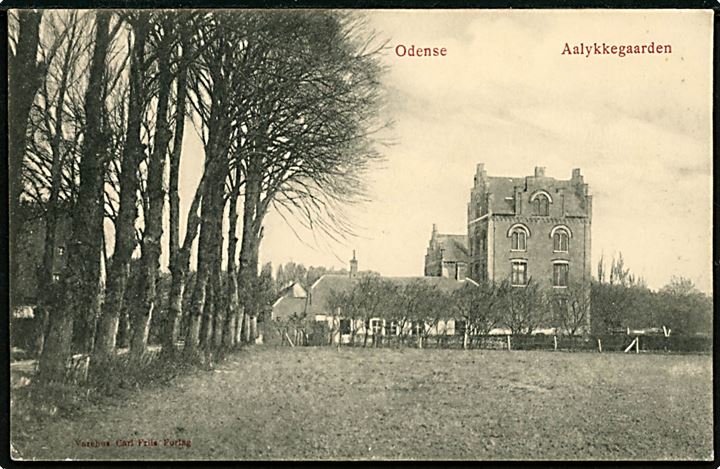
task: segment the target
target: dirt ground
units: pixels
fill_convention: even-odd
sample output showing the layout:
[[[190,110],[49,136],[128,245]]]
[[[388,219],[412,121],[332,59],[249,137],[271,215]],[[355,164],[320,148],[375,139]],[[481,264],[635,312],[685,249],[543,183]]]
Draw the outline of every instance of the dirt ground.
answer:
[[[712,459],[712,357],[695,355],[622,354],[395,349],[276,348],[259,346],[237,352],[213,371],[195,371],[168,386],[131,392],[126,400],[108,405],[90,405],[72,419],[58,417],[42,424],[12,418],[12,442],[16,459],[322,459]]]

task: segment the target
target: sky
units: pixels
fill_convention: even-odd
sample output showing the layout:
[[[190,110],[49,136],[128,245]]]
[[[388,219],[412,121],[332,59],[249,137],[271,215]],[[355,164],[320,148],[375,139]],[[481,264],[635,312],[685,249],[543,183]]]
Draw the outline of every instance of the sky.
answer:
[[[593,196],[592,243],[593,274],[601,255],[607,260],[621,251],[627,267],[654,289],[662,287],[673,275],[688,277],[703,291],[711,293],[712,199],[712,13],[705,11],[661,10],[614,11],[528,10],[366,11],[369,26],[389,42],[382,59],[388,70],[381,81],[387,95],[386,117],[395,123],[382,137],[393,144],[380,149],[385,158],[367,176],[369,203],[348,209],[358,235],[339,243],[327,242],[294,224],[299,239],[277,213],[267,215],[260,259],[275,266],[290,261],[336,268],[346,267],[355,249],[361,270],[373,270],[389,276],[420,276],[433,222],[443,233],[467,233],[466,212],[476,164],[484,163],[489,176],[529,176],[537,165],[546,167],[547,176],[569,180],[573,168],[580,168]],[[565,43],[648,44],[652,42],[672,45],[672,54],[562,56]],[[203,152],[195,132],[186,132],[180,179],[182,213],[187,211],[201,172]],[[398,57],[393,50],[399,45],[447,48],[446,57]]]

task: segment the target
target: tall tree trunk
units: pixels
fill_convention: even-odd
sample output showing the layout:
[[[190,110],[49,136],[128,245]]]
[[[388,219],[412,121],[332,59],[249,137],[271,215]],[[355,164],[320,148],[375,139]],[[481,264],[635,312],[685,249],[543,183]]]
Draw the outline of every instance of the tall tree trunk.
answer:
[[[110,39],[108,31],[111,12],[99,10],[97,14],[94,49],[91,61],[85,103],[86,126],[85,141],[80,163],[80,182],[72,226],[66,268],[62,279],[63,307],[58,307],[50,316],[49,332],[39,365],[39,374],[42,380],[52,381],[63,380],[65,364],[71,352],[74,315],[89,308],[94,316],[99,308],[100,286],[101,250],[103,210],[103,157],[106,141],[102,124],[105,110],[103,95],[105,72],[105,63]]]
[[[169,300],[169,316],[178,322],[182,319],[183,309],[183,298],[187,277],[187,272],[189,268],[192,244],[194,240],[197,236],[200,223],[200,217],[198,213],[203,195],[206,180],[208,179],[207,169],[197,190],[189,211],[184,242],[182,248],[178,251],[177,263],[175,264],[176,270],[173,274]],[[185,336],[185,345],[187,351],[195,344],[193,337],[197,336],[193,332],[193,321],[191,316]],[[173,337],[179,332],[173,323]],[[166,336],[165,340],[170,341]]]
[[[187,85],[187,70],[181,70],[177,81],[177,99],[175,115],[175,129],[173,149],[170,158],[169,191],[170,223],[169,266],[172,278],[169,310],[161,333],[162,349],[165,352],[175,351],[175,345],[178,338],[180,323],[182,316],[182,298],[187,267],[189,260],[189,248],[187,260],[184,265],[180,250],[179,229],[179,172],[184,132],[184,124],[186,107]],[[194,212],[197,213],[197,205]]]
[[[210,273],[210,266],[213,255],[213,246],[214,238],[212,234],[213,225],[212,221],[213,213],[213,184],[218,185],[216,177],[201,182],[200,188],[202,192],[200,227],[197,256],[197,273],[191,303],[190,320],[185,342],[185,349],[190,355],[194,354],[200,345],[201,338],[206,332],[206,323],[204,319],[208,281]],[[205,176],[215,176],[214,172],[209,170],[215,163],[217,157],[213,156],[214,142],[213,134],[211,134],[206,155],[207,160]]]
[[[97,338],[93,356],[93,368],[101,370],[109,357],[114,353],[119,322],[119,316],[122,308],[130,270],[130,261],[136,246],[137,193],[139,184],[137,174],[144,150],[141,140],[141,128],[146,99],[145,94],[145,47],[148,31],[148,22],[141,16],[133,29],[135,35],[130,68],[130,88],[128,102],[128,124],[126,134],[126,141],[121,164],[119,206],[116,228],[114,251],[106,280],[106,296],[100,319]]]
[[[236,345],[239,309],[238,287],[236,267],[236,263],[235,259],[238,240],[237,233],[237,222],[238,218],[237,209],[237,194],[231,194],[229,204],[229,216],[227,262],[227,276],[226,303],[228,308],[225,325],[225,340],[224,345],[230,349]],[[235,181],[238,188],[240,186],[239,181]]]
[[[216,236],[216,251],[211,268],[211,272],[210,281],[213,287],[213,316],[212,347],[214,351],[221,352],[222,348],[224,333],[224,327],[227,315],[227,309],[226,296],[224,295],[225,287],[225,283],[222,268],[222,254],[223,234],[222,229],[224,206],[224,199],[221,193],[216,222],[215,232]]]
[[[215,350],[221,349],[224,329],[225,319],[227,315],[227,306],[224,293],[222,274],[222,254],[223,240],[222,229],[224,209],[226,200],[224,196],[224,184],[214,186],[215,190],[214,211],[213,223],[214,245],[214,256],[212,260],[210,280],[213,290],[213,338],[212,345]]]
[[[18,10],[19,30],[15,56],[9,56],[8,81],[8,100],[9,110],[14,118],[8,120],[9,179],[11,207],[18,203],[22,185],[21,180],[22,164],[25,151],[27,126],[32,103],[42,80],[41,66],[37,61],[39,42],[39,28],[42,17],[42,11],[28,11]]]
[[[17,252],[17,235],[20,231],[23,221],[19,208],[22,185],[22,170],[26,144],[26,136],[30,111],[42,78],[41,67],[37,62],[37,56],[39,44],[39,29],[42,17],[42,11],[32,11],[18,10],[19,29],[15,55],[8,54],[8,111],[12,118],[7,120],[8,128],[8,174],[9,196],[9,238],[10,252]],[[19,267],[15,256],[10,256],[10,278],[14,281],[17,277]],[[10,301],[13,302],[13,294]]]
[[[201,227],[201,241],[205,241],[202,246],[206,255],[202,267],[205,283],[206,293],[202,307],[202,325],[200,341],[201,345],[207,351],[211,350],[214,344],[214,330],[216,322],[216,315],[222,314],[217,308],[217,297],[221,294],[219,284],[222,241],[223,195],[224,184],[213,184],[208,186],[210,193],[208,199],[209,217],[203,217],[203,223]],[[201,268],[199,264],[198,274]],[[205,239],[202,234],[206,233]],[[221,158],[223,156],[215,156]]]
[[[215,260],[221,252],[217,244],[222,242],[222,219],[223,195],[225,180],[227,173],[227,150],[230,137],[230,122],[226,101],[231,94],[228,89],[228,71],[224,66],[227,55],[223,52],[220,56],[214,58],[217,68],[212,67],[211,74],[213,89],[209,94],[211,99],[209,119],[207,123],[208,133],[208,140],[205,147],[206,163],[205,174],[209,177],[203,184],[200,232],[198,246],[198,259],[196,280],[191,303],[190,320],[186,341],[186,348],[190,354],[194,355],[202,340],[203,347],[211,341],[212,319],[214,300],[208,303],[208,289],[213,267],[217,265]],[[212,292],[213,298],[221,294],[218,288]],[[225,46],[225,41],[220,37],[221,48]]]
[[[252,341],[251,330],[252,317],[256,316],[255,286],[258,274],[258,259],[257,255],[259,242],[258,217],[258,210],[261,194],[261,186],[262,178],[259,159],[261,155],[256,152],[252,151],[248,154],[245,187],[245,196],[243,202],[243,221],[238,275],[243,293],[243,327],[245,331],[244,338],[246,343]]]
[[[156,283],[161,251],[162,223],[165,194],[163,184],[164,172],[168,146],[172,135],[169,127],[168,116],[169,99],[172,82],[172,75],[170,67],[170,51],[171,37],[166,30],[166,35],[161,41],[158,51],[158,82],[159,86],[154,147],[148,163],[148,175],[147,190],[149,199],[148,210],[144,217],[145,229],[143,237],[141,262],[143,275],[140,289],[141,304],[134,312],[132,326],[131,345],[131,355],[136,358],[145,353],[150,323],[156,303]]]
[[[52,138],[50,144],[52,153],[51,184],[46,210],[45,231],[45,239],[42,264],[38,278],[38,285],[46,286],[39,292],[38,304],[36,310],[36,318],[40,326],[37,336],[36,349],[38,357],[42,352],[46,332],[48,325],[48,316],[47,312],[51,304],[56,301],[57,287],[54,283],[53,275],[55,260],[57,223],[59,216],[58,202],[62,180],[62,169],[64,157],[62,148],[63,134],[64,107],[72,56],[69,45],[61,69],[61,78],[58,86],[55,119]],[[77,24],[75,21],[72,26],[71,37],[74,37]],[[48,114],[47,119],[48,131],[51,126]]]
[[[212,338],[214,319],[214,304],[214,284],[211,280],[212,272],[210,272],[205,286],[206,292],[204,299],[200,338],[200,346],[207,354],[210,350],[212,346]]]

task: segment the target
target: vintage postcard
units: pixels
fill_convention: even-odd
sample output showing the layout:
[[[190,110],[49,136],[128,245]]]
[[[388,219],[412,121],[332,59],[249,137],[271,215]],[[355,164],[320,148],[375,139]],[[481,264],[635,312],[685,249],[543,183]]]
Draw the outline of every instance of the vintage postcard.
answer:
[[[713,460],[712,315],[712,118],[713,10],[211,10],[13,10],[8,11],[11,415],[11,460]]]

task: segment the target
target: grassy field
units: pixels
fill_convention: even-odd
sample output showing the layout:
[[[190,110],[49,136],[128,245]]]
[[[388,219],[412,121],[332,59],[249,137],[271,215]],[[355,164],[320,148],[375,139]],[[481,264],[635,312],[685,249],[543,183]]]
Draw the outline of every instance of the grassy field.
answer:
[[[195,371],[165,387],[132,392],[119,403],[90,405],[72,418],[57,416],[43,422],[25,421],[14,412],[10,430],[16,459],[327,459],[332,458],[435,459],[711,459],[712,455],[712,360],[710,356],[395,349],[273,348],[255,347],[238,352],[212,371]],[[156,441],[158,446],[138,446],[138,440]],[[134,446],[117,446],[121,439]]]

